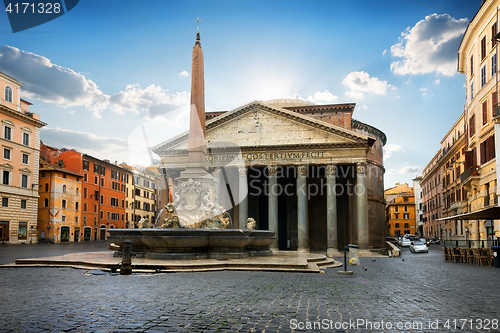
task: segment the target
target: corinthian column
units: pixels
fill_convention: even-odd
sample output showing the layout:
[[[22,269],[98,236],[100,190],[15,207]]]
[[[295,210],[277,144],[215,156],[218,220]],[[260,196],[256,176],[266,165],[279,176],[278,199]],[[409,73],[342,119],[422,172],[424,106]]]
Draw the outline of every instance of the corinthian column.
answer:
[[[309,246],[308,241],[308,232],[307,209],[307,166],[301,165],[297,167],[297,192],[298,214],[298,250],[307,250]]]
[[[357,220],[358,236],[358,244],[361,249],[368,249],[369,247],[368,217],[367,189],[366,172],[366,163],[362,162],[357,163],[357,179],[355,189],[357,212],[358,222]]]
[[[277,182],[277,175],[276,177],[277,170],[277,166],[273,165],[267,166],[269,177],[269,181],[268,196],[269,200],[268,215],[268,229],[274,231],[277,237],[275,241],[269,246],[272,248],[278,248],[278,198],[276,194],[278,193]]]
[[[243,166],[238,168],[239,174],[239,229],[246,229],[246,222],[248,218],[248,199],[247,176],[247,168]]]
[[[337,250],[337,216],[336,187],[336,178],[337,166],[333,164],[326,166],[327,180],[327,246]]]

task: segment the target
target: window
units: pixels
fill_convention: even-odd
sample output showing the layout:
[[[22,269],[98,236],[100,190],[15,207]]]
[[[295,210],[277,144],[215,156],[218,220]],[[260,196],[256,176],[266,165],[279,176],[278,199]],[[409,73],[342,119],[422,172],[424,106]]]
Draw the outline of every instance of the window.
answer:
[[[470,137],[474,136],[475,132],[475,116],[474,114],[470,117],[469,122],[469,133]]]
[[[79,188],[76,188],[76,194],[78,197],[79,193]]]
[[[470,58],[470,72],[471,78],[474,73],[474,67],[473,54]]]
[[[99,165],[98,164],[94,164],[94,173],[99,173]]]
[[[2,207],[8,207],[8,198],[4,198],[6,197],[2,198]]]
[[[66,200],[62,200],[62,208],[66,208]]]
[[[7,148],[4,148],[3,154],[3,158],[7,160],[11,160],[11,150]]]
[[[471,82],[470,89],[470,95],[471,101],[473,100],[474,96],[474,87],[473,82]]]
[[[94,178],[94,184],[96,184],[97,186],[98,182],[98,178],[96,175]]]
[[[28,175],[22,175],[21,178],[21,187],[24,188],[28,188]]]
[[[84,188],[83,191],[83,198],[87,198],[87,188]]]
[[[6,102],[7,101],[11,103],[13,103],[12,88],[8,86],[6,86],[5,89],[4,94]]]
[[[100,211],[100,219],[103,219],[104,217],[104,212],[102,211]]]
[[[495,148],[494,135],[492,135],[489,137],[480,144],[480,163],[483,164],[489,161],[494,158],[495,158]]]
[[[30,164],[29,163],[29,156],[28,154],[24,154],[23,152],[22,157],[22,163],[26,165]]]
[[[83,203],[83,211],[86,212],[87,210],[87,203]]]
[[[486,65],[483,65],[480,70],[481,88],[485,85],[487,81],[487,77],[486,73],[487,73],[486,69]]]
[[[102,194],[100,197],[100,203],[103,204],[105,203],[103,202],[104,200],[104,196]]]
[[[44,207],[48,207],[49,206],[49,202],[48,198],[45,198],[44,201]]]
[[[62,189],[63,193],[66,193],[66,185],[63,185]]]
[[[408,213],[404,213],[404,215],[403,213],[404,219],[409,219],[409,214]],[[407,228],[406,225],[405,228]]]
[[[408,210],[408,206],[405,205],[404,207],[404,211],[407,212]]]
[[[493,92],[492,95],[492,117],[495,117],[497,114],[496,110],[498,102],[497,92]]]
[[[89,162],[85,160],[83,160],[83,170],[89,171]]]
[[[45,191],[48,192],[49,190],[49,185],[47,182],[45,185]]]
[[[27,222],[19,222],[18,229],[18,239],[24,240],[27,239]]]
[[[409,228],[409,223],[404,223],[404,228]]]
[[[66,216],[64,215],[62,215],[61,220],[62,222],[66,222]]]
[[[10,172],[5,170],[3,170],[2,184],[5,185],[9,185],[10,181]]]
[[[104,187],[104,178],[101,178],[101,187]]]
[[[494,53],[491,58],[491,76],[494,76],[496,74],[497,70],[497,53]]]
[[[86,183],[88,181],[88,177],[87,173],[84,173],[83,181],[84,180]]]
[[[492,43],[492,48],[494,48],[496,44],[497,43],[495,38],[494,38],[498,32],[497,29],[498,31],[497,27],[497,23],[496,22],[492,25],[491,29]]]
[[[28,146],[29,146],[30,140],[30,135],[27,133],[23,133],[23,145]]]
[[[79,208],[79,204],[77,201],[75,204],[75,210],[77,210],[78,212]]]
[[[485,60],[484,59],[486,56],[486,36],[484,36],[481,40],[481,60]]]
[[[395,219],[399,219],[399,213],[395,213]]]
[[[4,139],[11,140],[12,140],[12,129],[11,127],[5,126],[4,129]]]
[[[107,214],[107,218],[109,221],[110,217],[110,213],[108,210]]]
[[[21,201],[21,209],[26,209],[27,205],[27,200],[23,199]]]
[[[102,165],[100,169],[101,173],[100,171],[101,175],[105,175],[105,167],[103,166]]]
[[[86,226],[87,224],[87,218],[85,215],[83,218],[83,225]]]
[[[482,124],[484,125],[486,124],[488,119],[487,112],[487,101],[484,101],[482,104]]]

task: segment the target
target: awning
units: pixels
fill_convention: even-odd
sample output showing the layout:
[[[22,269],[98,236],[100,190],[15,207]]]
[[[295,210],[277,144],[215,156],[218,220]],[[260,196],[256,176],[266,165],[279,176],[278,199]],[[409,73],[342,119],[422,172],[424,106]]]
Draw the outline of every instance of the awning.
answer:
[[[498,206],[488,208],[470,213],[463,214],[437,219],[437,221],[454,220],[500,220],[500,207]]]

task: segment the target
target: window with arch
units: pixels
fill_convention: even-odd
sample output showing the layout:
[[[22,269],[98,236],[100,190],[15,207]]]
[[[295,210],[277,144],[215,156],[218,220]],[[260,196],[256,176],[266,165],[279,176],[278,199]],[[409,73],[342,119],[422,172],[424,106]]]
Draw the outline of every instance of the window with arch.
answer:
[[[78,197],[79,193],[79,188],[76,188],[76,194]]]
[[[75,210],[79,210],[79,204],[77,201],[75,204]]]
[[[66,193],[66,185],[63,185],[63,189],[62,187],[63,193]]]
[[[49,184],[47,183],[45,183],[45,190],[46,192],[49,191]]]
[[[62,200],[62,208],[66,208],[66,200]]]
[[[5,89],[5,100],[11,103],[13,103],[12,88],[8,86],[6,86]]]
[[[48,207],[49,206],[49,202],[48,198],[45,198],[44,201],[44,207]]]

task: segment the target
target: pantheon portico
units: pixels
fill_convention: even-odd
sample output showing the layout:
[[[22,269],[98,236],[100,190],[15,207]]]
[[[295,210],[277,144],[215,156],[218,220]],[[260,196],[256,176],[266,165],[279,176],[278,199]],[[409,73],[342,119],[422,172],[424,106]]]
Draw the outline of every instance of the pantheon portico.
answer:
[[[229,210],[234,228],[245,228],[248,217],[256,219],[256,229],[275,231],[278,237],[274,247],[282,250],[342,248],[349,243],[358,244],[362,248],[383,247],[385,240],[385,218],[384,214],[382,149],[386,141],[385,135],[376,128],[352,119],[355,104],[316,105],[302,100],[291,99],[255,101],[231,111],[207,113],[205,120],[207,147],[205,158],[205,166],[215,179],[218,202]],[[156,146],[153,150],[160,156],[165,177],[175,180],[190,162],[188,158],[187,132]]]

